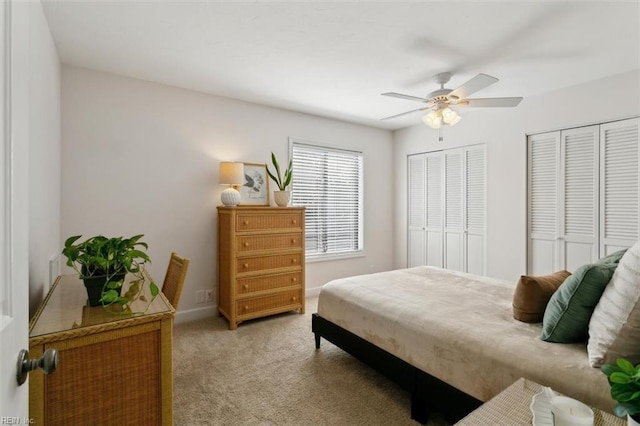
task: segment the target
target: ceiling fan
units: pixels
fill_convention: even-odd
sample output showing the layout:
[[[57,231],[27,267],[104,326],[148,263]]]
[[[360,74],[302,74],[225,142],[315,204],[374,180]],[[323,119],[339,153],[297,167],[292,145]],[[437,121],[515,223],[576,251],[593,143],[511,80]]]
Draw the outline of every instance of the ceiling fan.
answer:
[[[477,75],[454,90],[443,87],[451,79],[451,72],[438,73],[434,78],[436,83],[440,85],[440,89],[431,92],[424,98],[392,92],[382,93],[382,95],[425,103],[426,105],[420,108],[391,116],[381,119],[387,120],[419,111],[431,110],[423,118],[424,123],[433,128],[440,128],[443,123],[453,126],[462,118],[450,107],[516,107],[523,97],[479,98],[470,99],[468,96],[500,80],[482,73]]]

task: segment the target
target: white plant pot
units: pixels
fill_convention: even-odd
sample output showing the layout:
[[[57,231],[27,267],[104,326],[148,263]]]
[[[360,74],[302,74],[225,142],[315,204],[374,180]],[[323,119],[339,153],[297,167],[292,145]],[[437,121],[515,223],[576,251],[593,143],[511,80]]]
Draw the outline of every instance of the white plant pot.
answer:
[[[274,191],[274,198],[276,205],[277,205],[281,207],[285,207],[290,203],[291,199],[291,191]]]
[[[640,423],[635,420],[629,415],[627,415],[627,418],[628,426],[640,426]]]

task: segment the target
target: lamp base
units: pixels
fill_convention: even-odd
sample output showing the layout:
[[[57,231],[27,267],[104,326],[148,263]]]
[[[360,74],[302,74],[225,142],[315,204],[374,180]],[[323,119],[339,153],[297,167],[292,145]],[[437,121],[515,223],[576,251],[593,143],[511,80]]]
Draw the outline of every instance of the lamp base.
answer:
[[[223,191],[221,195],[221,199],[222,203],[226,206],[235,206],[239,203],[241,199],[241,195],[237,190],[232,187],[229,187]]]

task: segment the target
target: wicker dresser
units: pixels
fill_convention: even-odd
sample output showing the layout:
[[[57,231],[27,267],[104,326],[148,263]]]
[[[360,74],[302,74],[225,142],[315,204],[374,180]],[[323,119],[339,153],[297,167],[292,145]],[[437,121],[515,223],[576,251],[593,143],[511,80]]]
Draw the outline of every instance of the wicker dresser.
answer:
[[[218,306],[219,312],[229,320],[229,329],[236,329],[239,323],[246,320],[294,310],[304,313],[305,307],[305,297],[304,208],[290,207],[218,207],[218,262],[219,276]]]
[[[87,294],[83,284],[75,275],[65,275],[58,278],[31,321],[29,343],[30,358],[39,358],[49,347],[59,351],[59,364],[56,371],[46,376],[40,371],[32,372],[29,377],[29,413],[34,425],[172,425],[172,329],[174,310],[160,292],[146,312],[132,317],[110,313],[100,306],[90,307],[86,305]],[[131,308],[144,311],[146,303],[137,300]]]

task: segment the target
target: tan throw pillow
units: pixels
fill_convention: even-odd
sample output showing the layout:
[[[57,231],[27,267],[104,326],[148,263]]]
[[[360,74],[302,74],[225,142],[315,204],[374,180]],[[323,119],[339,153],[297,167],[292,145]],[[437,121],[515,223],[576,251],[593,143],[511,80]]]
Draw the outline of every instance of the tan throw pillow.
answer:
[[[551,297],[558,288],[571,273],[565,270],[562,270],[546,276],[521,276],[516,286],[512,302],[514,318],[520,321],[530,323],[542,322],[545,309]]]
[[[634,364],[640,363],[640,242],[636,242],[622,257],[610,281],[595,308],[589,324],[589,339],[587,347],[590,364],[594,367],[599,367],[605,363],[614,363],[618,357],[624,357]]]

